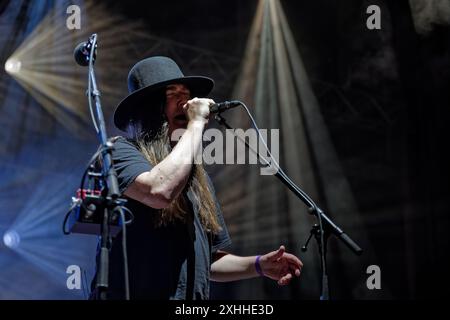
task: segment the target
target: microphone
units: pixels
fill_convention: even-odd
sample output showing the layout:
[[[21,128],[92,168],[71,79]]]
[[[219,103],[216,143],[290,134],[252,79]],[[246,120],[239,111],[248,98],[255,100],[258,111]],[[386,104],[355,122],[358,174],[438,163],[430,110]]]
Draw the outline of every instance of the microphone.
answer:
[[[83,66],[88,66],[89,64],[90,55],[94,38],[95,34],[93,34],[89,39],[88,41],[78,44],[75,49],[73,54],[74,58],[78,65]],[[94,56],[93,54],[93,59],[95,62],[96,55],[97,43],[95,46]]]
[[[220,113],[227,110],[238,106],[241,105],[241,102],[236,100],[231,100],[233,101],[227,101],[213,104],[210,109],[210,113]]]

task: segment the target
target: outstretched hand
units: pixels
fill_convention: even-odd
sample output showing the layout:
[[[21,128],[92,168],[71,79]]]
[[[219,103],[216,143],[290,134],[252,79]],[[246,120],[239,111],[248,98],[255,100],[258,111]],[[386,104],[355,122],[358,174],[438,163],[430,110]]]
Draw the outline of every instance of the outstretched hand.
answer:
[[[261,268],[262,273],[267,277],[274,280],[278,281],[278,284],[282,286],[289,284],[295,275],[299,278],[303,264],[296,256],[285,252],[285,247],[281,245],[278,250],[270,252],[266,254],[261,256],[259,261]]]

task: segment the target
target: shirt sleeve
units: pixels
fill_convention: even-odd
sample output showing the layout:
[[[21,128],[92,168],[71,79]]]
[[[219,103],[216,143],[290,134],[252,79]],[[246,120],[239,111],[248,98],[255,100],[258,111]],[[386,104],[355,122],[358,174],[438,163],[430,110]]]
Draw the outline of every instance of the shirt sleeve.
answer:
[[[144,156],[133,143],[120,136],[114,144],[113,157],[113,161],[114,167],[117,173],[120,192],[123,193],[139,175],[152,169],[152,165],[148,162]]]
[[[216,204],[216,209],[217,219],[221,229],[217,234],[213,235],[212,240],[212,254],[220,250],[230,246],[232,242],[225,223],[220,204],[216,196],[213,184],[209,176],[207,174],[207,179],[212,192],[213,198]]]

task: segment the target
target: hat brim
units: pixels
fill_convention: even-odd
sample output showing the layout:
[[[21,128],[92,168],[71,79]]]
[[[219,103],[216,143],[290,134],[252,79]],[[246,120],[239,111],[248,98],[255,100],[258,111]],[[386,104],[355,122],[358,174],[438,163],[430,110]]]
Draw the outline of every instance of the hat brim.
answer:
[[[162,97],[161,95],[167,86],[173,84],[183,84],[189,88],[192,97],[206,97],[211,92],[214,87],[214,82],[211,78],[200,76],[185,76],[187,77],[178,78],[169,80],[148,86],[135,91],[122,100],[118,105],[114,113],[114,123],[116,127],[125,132],[129,122],[134,116],[138,108],[152,108],[148,103],[155,102]],[[155,113],[159,109],[154,107]]]

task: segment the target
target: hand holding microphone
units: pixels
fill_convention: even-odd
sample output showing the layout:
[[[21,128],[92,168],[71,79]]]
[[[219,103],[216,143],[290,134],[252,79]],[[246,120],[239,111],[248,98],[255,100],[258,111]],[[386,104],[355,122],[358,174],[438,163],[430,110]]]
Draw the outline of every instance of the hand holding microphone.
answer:
[[[210,106],[215,104],[212,99],[202,98],[194,98],[186,102],[183,106],[183,110],[187,117],[188,121],[199,121],[205,124],[207,123],[210,115]]]

